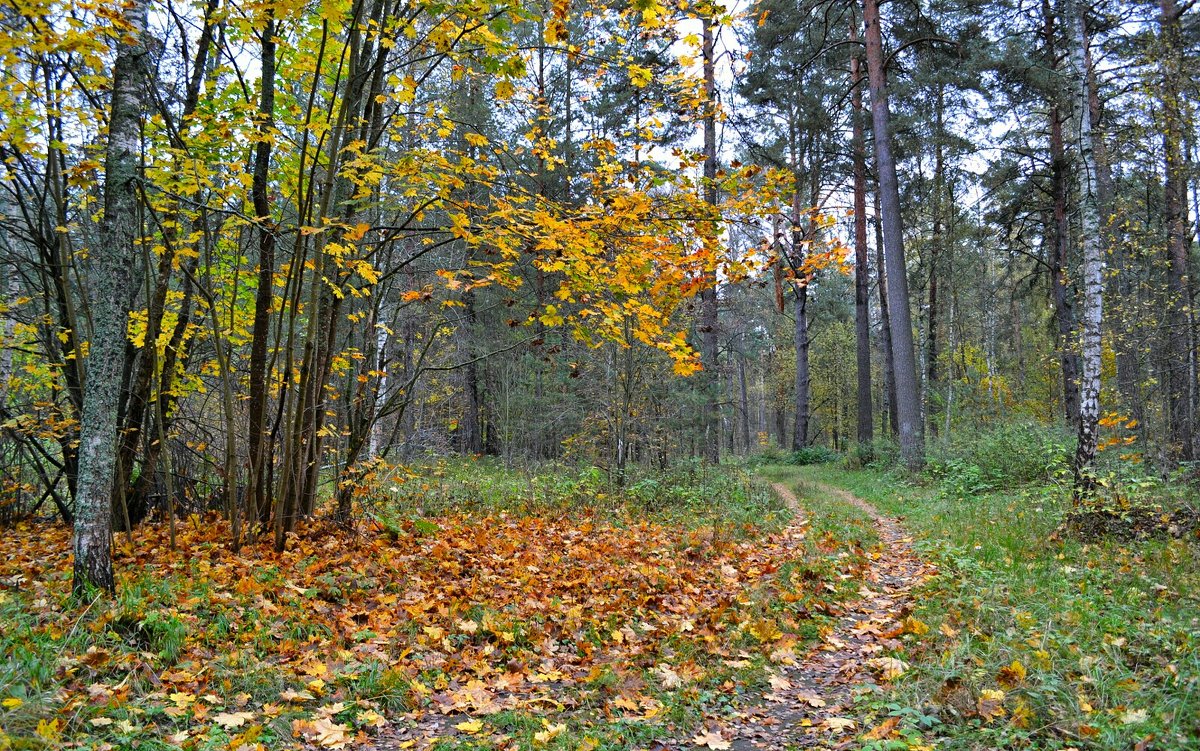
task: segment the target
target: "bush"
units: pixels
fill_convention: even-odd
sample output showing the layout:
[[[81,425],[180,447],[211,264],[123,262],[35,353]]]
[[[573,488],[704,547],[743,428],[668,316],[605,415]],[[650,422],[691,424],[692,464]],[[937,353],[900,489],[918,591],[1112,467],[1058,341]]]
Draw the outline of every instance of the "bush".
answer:
[[[1074,441],[1064,430],[1031,424],[1014,424],[976,433],[968,437],[958,437],[937,447],[930,454],[927,469],[928,474],[942,483],[947,494],[963,497],[989,491],[1035,483],[1063,481],[1069,475]]]
[[[819,445],[805,446],[799,450],[791,452],[785,459],[785,463],[796,466],[805,466],[832,462],[840,458],[839,454],[827,446]]]

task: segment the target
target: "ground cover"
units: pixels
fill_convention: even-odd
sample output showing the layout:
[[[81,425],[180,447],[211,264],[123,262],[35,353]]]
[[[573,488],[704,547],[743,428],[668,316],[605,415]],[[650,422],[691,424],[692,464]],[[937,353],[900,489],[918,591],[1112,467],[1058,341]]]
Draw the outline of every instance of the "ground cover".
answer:
[[[828,496],[828,485],[846,489],[899,520],[915,535],[917,547],[941,572],[922,591],[913,615],[930,629],[910,650],[910,668],[885,695],[864,697],[862,711],[904,717],[905,726],[922,727],[924,738],[944,749],[1036,748],[1041,749],[1186,749],[1200,745],[1200,547],[1192,536],[1131,539],[1125,536],[1080,536],[1060,526],[1071,510],[1068,488],[1043,479],[1007,489],[985,488],[963,493],[959,481],[915,483],[895,473],[868,470],[850,471],[834,463],[788,469],[802,499]],[[863,748],[885,748],[886,740],[866,742]]]
[[[443,465],[423,468],[382,487],[371,514],[349,530],[316,521],[302,529],[282,555],[256,544],[231,553],[225,526],[214,517],[179,520],[177,550],[170,550],[166,528],[152,523],[117,539],[118,597],[81,604],[69,601],[69,530],[25,521],[0,537],[0,652],[0,747],[261,749],[300,744],[337,749],[370,742],[393,748],[480,748],[621,749],[669,743],[720,745],[719,720],[762,691],[777,665],[796,659],[843,599],[853,597],[864,562],[862,541],[852,530],[792,523],[789,511],[760,484],[739,473],[692,472],[635,479],[623,489],[601,483],[594,474],[558,470],[534,477],[505,470]]]

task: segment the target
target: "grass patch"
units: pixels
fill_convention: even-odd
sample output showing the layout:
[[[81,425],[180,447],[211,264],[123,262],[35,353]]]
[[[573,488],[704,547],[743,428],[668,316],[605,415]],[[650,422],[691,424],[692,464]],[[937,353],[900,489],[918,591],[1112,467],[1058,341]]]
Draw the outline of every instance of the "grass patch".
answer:
[[[1177,749],[1196,747],[1200,737],[1200,546],[1188,539],[1153,539],[1131,542],[1108,538],[1089,541],[1054,534],[1071,503],[1065,487],[1030,483],[1021,489],[963,494],[942,484],[918,485],[879,471],[851,471],[827,465],[787,470],[796,481],[832,485],[848,490],[903,522],[916,535],[918,547],[941,571],[919,596],[916,616],[931,627],[911,655],[914,669],[876,709],[934,720],[923,736],[944,749],[1023,748],[1052,749],[1128,749],[1145,741],[1144,748]]]

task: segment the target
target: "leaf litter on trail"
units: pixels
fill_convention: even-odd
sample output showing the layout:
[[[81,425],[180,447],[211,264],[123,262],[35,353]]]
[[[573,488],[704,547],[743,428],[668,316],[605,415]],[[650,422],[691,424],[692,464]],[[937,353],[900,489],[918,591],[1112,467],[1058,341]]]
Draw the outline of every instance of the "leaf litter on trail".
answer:
[[[223,544],[229,530],[215,517],[179,525],[177,550],[170,551],[165,528],[146,525],[118,555],[119,589],[133,594],[112,603],[99,602],[72,630],[79,613],[66,606],[69,582],[68,530],[21,523],[0,542],[0,577],[27,581],[20,606],[37,617],[24,639],[64,666],[37,710],[39,717],[59,720],[65,737],[117,731],[89,719],[130,716],[130,706],[169,711],[134,724],[143,735],[197,739],[211,727],[236,738],[269,731],[337,749],[378,730],[388,709],[420,724],[424,716],[458,717],[464,733],[497,712],[513,710],[551,717],[570,708],[607,673],[618,682],[614,692],[634,703],[621,711],[643,722],[659,722],[663,704],[621,685],[638,685],[644,673],[663,691],[683,691],[709,675],[705,665],[793,661],[803,612],[763,611],[783,586],[807,588],[806,601],[826,596],[818,581],[779,581],[781,567],[809,556],[801,525],[774,531],[693,530],[631,518],[609,519],[585,515],[546,518],[501,514],[438,516],[433,533],[409,520],[393,528],[340,529],[314,524],[298,533],[285,553],[277,554],[264,545],[248,545],[236,556]],[[161,618],[179,643],[164,651],[161,637],[144,625]],[[384,693],[363,683],[365,675],[395,687]],[[239,704],[198,700],[241,692]],[[320,703],[345,702],[342,712],[323,712]],[[555,735],[561,723],[551,722],[538,732]],[[87,651],[81,631],[102,647]]]

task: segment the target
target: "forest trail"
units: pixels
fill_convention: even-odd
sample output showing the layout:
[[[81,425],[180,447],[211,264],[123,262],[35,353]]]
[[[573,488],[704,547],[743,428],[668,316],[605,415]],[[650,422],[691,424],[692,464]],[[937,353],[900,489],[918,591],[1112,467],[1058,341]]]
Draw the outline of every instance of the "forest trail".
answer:
[[[888,656],[904,648],[897,639],[904,631],[923,627],[907,618],[913,607],[913,591],[933,573],[933,568],[914,553],[912,539],[897,521],[883,515],[870,504],[839,488],[817,483],[815,489],[857,507],[872,519],[880,539],[879,549],[870,551],[859,599],[847,604],[831,631],[824,633],[820,642],[795,664],[782,666],[762,704],[744,710],[735,722],[725,729],[732,751],[821,747],[842,747],[864,731],[878,738],[886,738],[897,723],[889,721],[876,728],[859,728],[850,713],[855,693],[876,690],[879,684],[897,676],[907,667],[901,660]],[[801,519],[809,515],[785,483],[772,483],[772,488]]]

